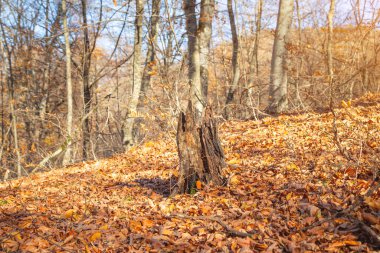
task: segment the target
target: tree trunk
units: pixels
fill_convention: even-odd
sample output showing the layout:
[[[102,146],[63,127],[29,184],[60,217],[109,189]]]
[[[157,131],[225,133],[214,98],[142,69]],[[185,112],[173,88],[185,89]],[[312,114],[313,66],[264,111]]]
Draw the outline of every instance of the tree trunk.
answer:
[[[327,16],[328,22],[328,30],[327,51],[327,63],[328,73],[330,92],[330,108],[332,111],[334,104],[334,83],[333,62],[332,46],[333,26],[333,19],[335,11],[335,0],[331,0],[330,4],[330,8]]]
[[[287,110],[288,105],[287,92],[287,50],[286,48],[287,34],[291,24],[292,20],[294,4],[294,0],[280,0],[278,16],[275,36],[272,55],[271,68],[270,80],[269,93],[269,104],[266,110],[268,113],[277,114]]]
[[[136,9],[135,26],[134,43],[133,66],[133,77],[132,94],[128,104],[128,113],[126,121],[123,128],[123,147],[126,152],[130,147],[134,145],[134,138],[133,131],[135,120],[137,113],[137,106],[139,101],[142,83],[142,70],[140,65],[141,63],[142,35],[143,31],[142,28],[144,5],[144,0],[136,0]]]
[[[303,66],[303,55],[299,54],[299,62],[297,63],[296,78],[295,77],[296,98],[298,103],[302,110],[303,109],[306,108],[305,107],[302,101],[300,93],[301,78],[300,76],[302,72]],[[300,50],[302,45],[302,24],[300,12],[299,0],[296,0],[296,7],[298,26],[298,39],[297,44],[298,50]]]
[[[202,100],[207,104],[208,87],[209,77],[208,67],[209,63],[210,45],[211,38],[212,34],[212,23],[214,14],[215,4],[215,0],[201,0],[201,7],[199,20],[199,24],[197,33],[197,37],[199,49],[199,53],[200,75],[201,84]]]
[[[4,55],[7,60],[8,69],[7,73],[8,95],[10,114],[11,126],[11,130],[13,138],[14,146],[14,150],[16,154],[16,170],[18,177],[22,177],[21,155],[20,153],[18,140],[17,119],[15,106],[16,102],[14,95],[14,78],[12,60],[12,53],[11,55],[12,50],[9,46],[7,42],[3,23],[1,21],[0,23],[2,35],[4,39],[3,43],[3,49],[5,53]],[[1,0],[0,1],[0,14],[2,14],[2,4]]]
[[[224,155],[217,132],[217,123],[212,117],[212,112],[211,107],[206,107],[202,118],[199,125],[197,124],[194,109],[191,102],[189,102],[186,113],[181,112],[178,120],[177,137],[177,145],[179,158],[180,162],[179,167],[180,172],[178,182],[171,195],[186,193],[192,193],[198,189],[197,181],[204,183],[211,183],[215,185],[221,185],[226,182],[221,175],[222,170],[225,165],[224,160]]]
[[[226,118],[228,118],[229,114],[228,105],[233,101],[240,77],[239,58],[239,40],[236,26],[234,13],[232,4],[232,0],[228,0],[227,4],[229,16],[231,32],[232,34],[233,50],[232,61],[232,65],[233,75],[232,82],[227,95],[225,113]]]
[[[254,80],[259,78],[259,69],[258,54],[258,50],[260,42],[261,24],[262,17],[263,1],[264,0],[259,0],[257,4],[257,15],[255,24],[256,28],[255,36],[255,40],[252,52],[250,56],[249,65],[248,88],[247,86],[248,92],[248,104],[252,109],[252,114],[255,115],[256,113],[255,107],[259,108],[260,107],[261,95],[261,89],[259,85],[258,86],[258,101],[256,105],[253,103],[254,85]]]
[[[194,104],[196,117],[199,118],[203,111],[205,102],[203,97],[202,86],[200,76],[200,57],[198,41],[197,34],[197,26],[196,9],[195,11],[196,4],[196,0],[184,0],[184,10],[186,18],[186,30],[188,38],[188,75],[190,86],[190,95],[193,106]]]
[[[69,164],[71,161],[71,154],[72,150],[71,146],[72,134],[73,109],[73,98],[72,89],[71,66],[71,51],[69,37],[69,33],[67,21],[67,15],[66,0],[62,0],[62,9],[64,17],[63,20],[64,31],[65,45],[66,67],[66,72],[67,104],[67,135],[66,139],[67,139],[66,143],[67,145],[62,164],[65,165]]]
[[[91,105],[91,99],[90,82],[89,77],[90,79],[91,54],[90,49],[90,44],[88,27],[87,18],[87,0],[81,0],[82,7],[83,29],[83,41],[84,45],[82,69],[83,101],[84,105],[83,112],[84,117],[82,121],[82,145],[83,159],[86,160],[89,158],[90,146],[90,139],[91,135],[90,130],[90,114],[89,116]]]
[[[150,72],[152,71],[154,66],[156,65],[155,60],[156,57],[155,46],[157,40],[157,36],[158,26],[160,18],[160,14],[161,0],[152,0],[152,12],[150,22],[150,26],[148,44],[148,49],[146,57],[146,60],[143,73],[141,89],[140,98],[140,102],[142,101],[142,97],[146,95],[146,93],[150,86],[151,74]]]

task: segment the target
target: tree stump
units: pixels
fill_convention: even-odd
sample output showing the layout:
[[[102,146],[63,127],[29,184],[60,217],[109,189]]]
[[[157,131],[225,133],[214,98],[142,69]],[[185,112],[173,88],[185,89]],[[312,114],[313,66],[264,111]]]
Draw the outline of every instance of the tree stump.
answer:
[[[177,185],[173,190],[172,195],[179,193],[192,193],[196,188],[196,182],[199,181],[204,184],[222,185],[225,181],[222,175],[222,170],[225,165],[224,158],[224,154],[217,131],[217,123],[212,117],[212,112],[211,107],[207,106],[205,110],[199,124],[197,124],[195,113],[191,101],[189,104],[186,113],[181,112],[178,120],[177,137],[177,145],[179,160],[179,177]]]

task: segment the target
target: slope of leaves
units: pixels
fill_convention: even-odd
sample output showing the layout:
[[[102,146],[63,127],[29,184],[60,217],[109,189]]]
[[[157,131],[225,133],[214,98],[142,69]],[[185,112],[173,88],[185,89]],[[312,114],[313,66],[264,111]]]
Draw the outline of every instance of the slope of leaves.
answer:
[[[77,165],[0,184],[0,250],[6,252],[19,250],[23,252],[123,252],[128,250],[136,252],[232,252],[328,251],[365,252],[380,249],[376,236],[380,231],[380,203],[378,190],[366,195],[370,187],[377,183],[373,181],[379,165],[380,141],[380,96],[370,96],[354,103],[357,107],[342,108],[337,112],[338,118],[336,123],[340,144],[352,158],[350,162],[335,145],[332,114],[304,114],[297,116],[281,116],[277,118],[266,118],[260,121],[226,122],[220,128],[222,143],[226,153],[228,185],[221,187],[198,185],[201,189],[193,195],[180,195],[169,199],[170,188],[175,184],[178,167],[175,143],[171,141],[148,142],[126,154],[105,160]],[[217,218],[231,229],[252,234],[246,238],[236,237],[213,218]]]

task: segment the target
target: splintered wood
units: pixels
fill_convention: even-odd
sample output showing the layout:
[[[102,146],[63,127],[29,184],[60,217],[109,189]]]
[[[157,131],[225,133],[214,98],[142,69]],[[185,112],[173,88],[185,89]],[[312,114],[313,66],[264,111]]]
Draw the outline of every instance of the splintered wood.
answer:
[[[191,103],[189,103],[186,113],[181,112],[178,120],[177,139],[177,145],[180,164],[179,168],[180,170],[177,188],[173,190],[173,195],[180,193],[191,193],[196,187],[196,182],[199,181],[216,185],[222,185],[224,181],[221,175],[222,170],[225,165],[223,150],[221,146],[217,131],[217,123],[212,117],[212,111],[211,107],[207,107],[204,112],[199,124],[196,122],[194,110]]]

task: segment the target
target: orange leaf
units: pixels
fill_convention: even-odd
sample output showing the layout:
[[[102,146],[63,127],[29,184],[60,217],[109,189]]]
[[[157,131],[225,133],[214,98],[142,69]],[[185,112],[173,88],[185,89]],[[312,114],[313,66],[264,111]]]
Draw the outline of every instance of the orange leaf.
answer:
[[[240,180],[239,180],[238,176],[235,175],[231,177],[230,180],[230,185],[239,185],[240,184]]]
[[[66,219],[67,218],[72,218],[75,212],[74,209],[69,209],[71,210],[66,211],[64,215]]]
[[[154,222],[152,220],[146,219],[142,221],[142,226],[145,227],[150,228],[154,226]]]
[[[101,232],[95,232],[94,234],[90,236],[89,240],[91,241],[89,242],[93,242],[99,239],[100,237],[101,239]]]
[[[196,187],[199,191],[201,189],[202,185],[201,181],[197,180],[199,181],[196,181]]]
[[[361,245],[361,242],[357,241],[349,240],[345,240],[347,241],[344,241],[347,246],[357,246]]]

